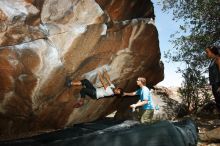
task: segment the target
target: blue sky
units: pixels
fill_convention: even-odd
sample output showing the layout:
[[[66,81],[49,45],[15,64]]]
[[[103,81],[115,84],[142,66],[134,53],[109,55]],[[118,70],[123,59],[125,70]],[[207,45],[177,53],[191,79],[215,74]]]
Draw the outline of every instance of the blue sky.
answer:
[[[170,35],[176,32],[179,28],[179,23],[176,22],[172,20],[173,16],[172,17],[172,13],[166,13],[168,12],[163,13],[161,10],[161,6],[157,4],[157,1],[159,0],[152,0],[152,1],[154,4],[154,9],[156,18],[155,19],[157,29],[159,34],[159,38],[161,55],[161,60],[163,61],[165,70],[164,69],[164,73],[165,77],[163,81],[157,84],[158,85],[166,86],[167,87],[176,86],[180,86],[182,81],[182,77],[180,73],[176,73],[177,69],[177,67],[181,65],[180,63],[169,62],[168,64],[167,59],[164,58],[164,52],[168,50],[173,48],[173,45],[169,42],[170,38]]]

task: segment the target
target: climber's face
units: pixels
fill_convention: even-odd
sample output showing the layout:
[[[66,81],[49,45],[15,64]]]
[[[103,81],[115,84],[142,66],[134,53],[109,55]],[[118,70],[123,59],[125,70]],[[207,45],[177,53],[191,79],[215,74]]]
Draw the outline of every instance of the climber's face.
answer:
[[[119,95],[120,95],[122,91],[121,90],[120,88],[115,88],[114,90],[114,94]]]
[[[120,90],[117,88],[115,88],[114,91],[115,94],[120,94]]]
[[[214,58],[215,56],[215,54],[211,52],[210,48],[206,48],[206,50],[205,50],[208,58]]]
[[[141,82],[138,78],[136,82],[139,87],[141,84]]]

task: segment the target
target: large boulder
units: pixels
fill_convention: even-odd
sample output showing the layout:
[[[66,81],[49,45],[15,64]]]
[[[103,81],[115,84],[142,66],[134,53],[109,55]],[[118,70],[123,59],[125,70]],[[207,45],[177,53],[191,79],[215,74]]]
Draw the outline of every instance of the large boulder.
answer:
[[[210,141],[215,142],[219,142],[220,140],[220,134],[219,136],[220,131],[220,127],[213,129],[204,133],[199,134],[199,137],[201,141],[205,141],[210,142]]]
[[[143,76],[147,78],[147,82],[149,86],[155,85],[163,79],[163,64],[160,60],[160,54],[158,36],[157,30],[154,24],[154,14],[152,4],[150,0],[129,1],[125,0],[55,0],[0,0],[0,92],[0,134],[1,138],[11,138],[36,132],[60,128],[77,123],[81,123],[95,120],[110,113],[115,110],[120,110],[118,106],[125,108],[123,105],[124,101],[115,97],[98,100],[91,100],[89,97],[86,105],[77,109],[74,108],[79,92],[80,88],[66,88],[64,84],[66,76],[70,76],[72,79],[77,80],[84,78],[88,79],[98,86],[100,84],[97,78],[97,70],[104,66],[108,69],[110,75],[113,81],[116,85],[129,90],[136,87],[135,79],[139,76]]]

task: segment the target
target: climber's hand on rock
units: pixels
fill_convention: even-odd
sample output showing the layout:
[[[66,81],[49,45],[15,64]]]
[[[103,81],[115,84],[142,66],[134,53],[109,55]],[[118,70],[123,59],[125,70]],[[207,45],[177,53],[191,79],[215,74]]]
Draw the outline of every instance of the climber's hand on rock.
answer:
[[[104,66],[103,71],[103,72],[107,72],[106,68]]]

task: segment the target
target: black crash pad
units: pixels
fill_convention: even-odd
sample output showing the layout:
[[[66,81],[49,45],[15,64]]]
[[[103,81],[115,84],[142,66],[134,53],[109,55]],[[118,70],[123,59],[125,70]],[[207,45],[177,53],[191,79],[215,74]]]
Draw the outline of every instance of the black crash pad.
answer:
[[[135,121],[117,121],[107,120],[88,123],[77,125],[64,129],[53,132],[31,137],[27,138],[10,141],[1,141],[0,144],[2,146],[196,146],[197,142],[197,128],[193,121],[189,119],[180,122],[172,123],[168,121],[162,121],[149,125],[139,123]]]

